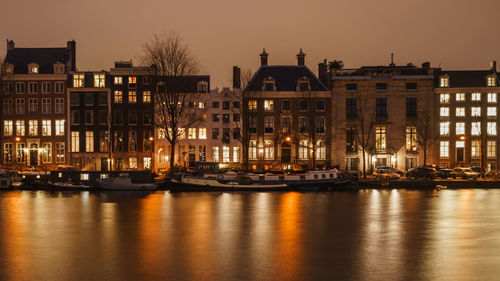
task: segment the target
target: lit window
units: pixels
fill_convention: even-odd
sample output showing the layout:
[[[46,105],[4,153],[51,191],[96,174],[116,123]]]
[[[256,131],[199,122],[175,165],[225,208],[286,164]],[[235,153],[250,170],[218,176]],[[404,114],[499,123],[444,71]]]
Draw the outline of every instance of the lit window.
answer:
[[[116,76],[118,77],[114,77],[114,84],[117,85],[121,85],[123,82],[123,80],[121,76]]]
[[[137,169],[138,165],[137,161],[137,157],[129,157],[129,168],[133,169]]]
[[[71,152],[79,152],[80,145],[79,144],[79,132],[77,131],[72,131],[71,134]]]
[[[12,136],[13,134],[13,121],[11,120],[4,120],[4,136]]]
[[[496,85],[496,77],[494,76],[490,76],[492,77],[488,77],[487,82],[487,86],[490,87],[495,87]]]
[[[257,110],[257,100],[249,100],[248,103],[248,109],[252,111],[253,111]]]
[[[51,163],[52,161],[52,147],[51,143],[42,143],[42,162],[45,163]]]
[[[122,91],[115,91],[114,94],[114,103],[122,103]]]
[[[42,136],[51,136],[51,120],[42,120]]]
[[[463,122],[457,122],[456,125],[456,135],[464,135],[465,133],[465,123]]]
[[[81,179],[79,180],[89,180],[89,174],[87,173],[82,173],[81,175]]]
[[[267,111],[273,111],[274,107],[273,104],[274,106],[273,100],[264,100],[264,109]]]
[[[56,163],[64,163],[65,161],[65,143],[61,142],[56,142],[56,150],[55,148],[56,156]]]
[[[149,91],[144,91],[143,94],[143,103],[151,103],[151,92]]]
[[[490,136],[495,136],[497,135],[497,131],[496,122],[487,122],[487,134]]]
[[[456,101],[465,101],[465,93],[457,93],[456,96]]]
[[[229,163],[230,161],[230,148],[227,146],[223,146],[223,163]]]
[[[488,103],[496,103],[497,101],[497,93],[488,93],[487,96]]]
[[[447,77],[441,77],[440,80],[440,87],[449,87],[449,78]]]
[[[472,93],[471,96],[471,100],[474,101],[480,101],[481,99],[481,93]]]
[[[376,126],[375,129],[375,147],[376,151],[385,151],[387,147],[387,142],[386,127],[384,126]]]
[[[309,158],[308,151],[309,153],[308,141],[306,140],[300,140],[299,145],[299,159],[304,160],[308,159]]]
[[[196,139],[196,128],[188,128],[188,139]]]
[[[202,109],[205,108],[205,102],[200,102],[202,101],[198,102],[198,108]]]
[[[417,151],[417,134],[416,127],[412,126],[408,127],[406,127],[406,150],[409,151],[413,152]]]
[[[34,136],[38,135],[38,120],[29,120],[29,124],[28,133],[29,136]]]
[[[150,157],[143,157],[143,166],[145,170],[150,170],[151,168],[152,162],[152,158]]]
[[[495,107],[488,107],[487,110],[487,116],[496,116],[497,114],[497,108]]]
[[[264,143],[264,159],[267,160],[273,160],[274,158],[274,148],[273,141],[271,140],[265,140]]]
[[[440,110],[440,116],[445,117],[449,116],[449,107],[441,107]]]
[[[28,65],[28,70],[30,74],[38,74],[39,72],[39,66],[37,64],[33,63],[32,63]]]
[[[248,156],[250,160],[256,160],[257,158],[257,141],[255,140],[250,140],[249,145],[249,156]]]
[[[448,94],[441,94],[440,97],[440,102],[445,104],[449,103],[450,99],[450,95]]]
[[[480,155],[480,144],[479,140],[474,140],[472,141],[471,142],[471,157],[479,157]]]
[[[94,87],[105,87],[105,74],[94,74]]]
[[[7,163],[13,161],[14,157],[13,156],[13,144],[11,143],[4,143],[4,163]]]
[[[136,91],[129,91],[128,96],[128,102],[131,103],[136,103],[137,101]]]
[[[73,74],[73,87],[76,88],[80,87],[84,87],[84,74]]]
[[[136,77],[132,76],[130,77],[128,77],[128,87],[131,88],[136,88]]]
[[[64,136],[65,132],[65,120],[63,119],[59,120],[55,120],[55,135],[58,136]]]
[[[496,157],[496,141],[487,141],[487,157]]]
[[[456,110],[456,115],[457,117],[461,117],[465,116],[465,108],[463,107],[457,107]]]
[[[481,131],[481,129],[480,122],[472,122],[471,125],[471,135],[480,135]]]
[[[481,116],[481,108],[479,107],[471,107],[471,116],[475,117],[480,116]]]
[[[25,124],[24,120],[16,120],[16,135],[19,136],[24,136],[25,134]]]
[[[219,161],[219,147],[212,147],[212,161],[218,163]]]
[[[441,158],[445,158],[449,157],[449,142],[447,141],[441,141],[440,144],[440,156]]]
[[[92,131],[86,131],[85,138],[86,152],[94,152],[94,132]]]
[[[207,137],[206,132],[206,128],[200,128],[199,127],[198,132],[199,139],[206,139]]]
[[[186,135],[185,128],[178,128],[178,139],[185,139],[186,137]],[[171,132],[171,129],[169,129],[169,132]],[[170,135],[172,135],[171,133]]]
[[[325,160],[326,158],[326,149],[325,142],[323,141],[317,141],[316,148],[316,159],[321,160]]]
[[[233,162],[235,163],[239,163],[240,161],[240,148],[239,146],[235,146],[234,148],[233,146]]]
[[[440,125],[440,135],[445,136],[449,135],[450,122],[441,122]]]

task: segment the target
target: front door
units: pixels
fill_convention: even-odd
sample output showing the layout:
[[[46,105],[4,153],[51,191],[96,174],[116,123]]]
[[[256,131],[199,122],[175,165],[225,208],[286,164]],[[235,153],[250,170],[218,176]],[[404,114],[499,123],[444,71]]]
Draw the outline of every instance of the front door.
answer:
[[[464,148],[462,147],[458,147],[457,150],[457,162],[464,162]]]
[[[101,171],[107,171],[108,169],[108,158],[101,158]]]
[[[194,167],[195,165],[196,155],[194,153],[190,153],[188,157],[190,158],[188,158],[189,162],[189,166]]]
[[[281,155],[281,162],[284,163],[290,163],[291,161],[291,149],[289,148],[282,148]]]
[[[32,166],[37,166],[38,164],[38,144],[36,143],[31,143],[29,147],[29,154],[30,152],[29,158],[30,162],[29,165]]]

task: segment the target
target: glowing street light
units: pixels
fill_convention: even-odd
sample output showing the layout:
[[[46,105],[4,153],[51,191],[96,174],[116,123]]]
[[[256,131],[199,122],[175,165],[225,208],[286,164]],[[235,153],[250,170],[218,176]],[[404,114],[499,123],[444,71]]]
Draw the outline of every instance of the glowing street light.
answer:
[[[460,136],[459,140],[460,139],[461,140],[465,140],[467,138],[464,136]]]
[[[19,142],[20,140],[21,142],[21,138],[19,136],[15,138],[15,141]]]
[[[288,136],[284,139],[288,142],[292,141],[291,140],[291,138],[292,137]]]

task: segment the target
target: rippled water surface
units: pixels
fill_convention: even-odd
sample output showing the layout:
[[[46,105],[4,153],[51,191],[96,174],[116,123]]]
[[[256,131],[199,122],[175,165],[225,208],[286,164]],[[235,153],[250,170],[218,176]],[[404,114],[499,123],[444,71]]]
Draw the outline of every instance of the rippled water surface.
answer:
[[[0,192],[0,280],[465,280],[499,280],[500,272],[500,190],[446,190],[440,191],[366,190],[361,192],[307,193],[143,193],[36,192],[24,191]]]

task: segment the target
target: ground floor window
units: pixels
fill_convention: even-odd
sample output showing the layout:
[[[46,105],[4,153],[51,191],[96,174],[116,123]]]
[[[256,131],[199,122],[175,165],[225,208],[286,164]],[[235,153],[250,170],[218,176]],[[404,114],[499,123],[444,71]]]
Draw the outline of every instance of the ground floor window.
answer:
[[[235,163],[239,163],[240,161],[240,148],[239,146],[235,146],[234,148],[233,146],[233,162]]]
[[[488,141],[487,144],[487,157],[496,157],[496,141]]]
[[[264,159],[269,160],[273,160],[274,158],[274,150],[273,141],[269,140],[265,140],[264,143],[265,143],[264,150]]]
[[[199,161],[204,162],[206,161],[206,146],[204,145],[200,145],[198,149],[198,157]]]
[[[323,141],[319,141],[317,142],[316,151],[316,159],[321,160],[325,160],[326,158],[326,149],[325,142]]]
[[[52,161],[52,147],[51,143],[42,143],[42,162],[45,163],[51,163]]]
[[[488,163],[487,166],[488,172],[496,171],[496,163],[492,162]]]
[[[58,142],[54,145],[56,145],[56,152],[55,150],[56,156],[56,163],[65,163],[65,143],[62,142]]]
[[[449,156],[449,142],[447,141],[441,141],[440,144],[440,157],[444,158],[448,158]]]
[[[230,161],[230,148],[227,146],[223,146],[223,163],[229,163]]]
[[[4,146],[4,162],[9,162],[13,161],[13,144],[11,143],[5,143]]]
[[[148,169],[147,170],[151,169],[152,160],[151,157],[145,157],[143,158],[144,164],[143,162],[144,168],[144,169]]]
[[[249,145],[249,159],[252,160],[256,160],[257,158],[257,141],[255,140],[250,140]]]
[[[219,161],[219,147],[213,147],[212,150],[212,161],[218,163]]]
[[[414,157],[408,157],[410,158],[406,158],[406,170],[410,170],[409,169],[418,167],[418,158]]]
[[[346,158],[346,170],[349,171],[358,171],[358,167],[359,159],[357,158]]]
[[[301,140],[299,143],[299,159],[304,160],[308,159],[308,141],[306,140]]]
[[[130,157],[129,160],[129,168],[136,169],[137,167],[137,158],[135,157]]]

